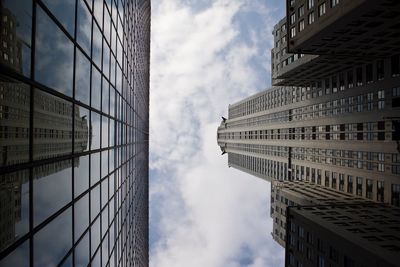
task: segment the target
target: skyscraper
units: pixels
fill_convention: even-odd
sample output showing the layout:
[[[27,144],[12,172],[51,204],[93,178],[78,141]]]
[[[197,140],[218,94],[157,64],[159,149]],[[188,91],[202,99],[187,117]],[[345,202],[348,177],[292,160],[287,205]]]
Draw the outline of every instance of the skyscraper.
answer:
[[[293,218],[288,215],[288,210],[310,206],[323,206],[334,214],[337,205],[351,206],[365,204],[364,211],[379,214],[382,206],[395,224],[400,222],[396,208],[387,206],[399,206],[400,192],[400,57],[398,53],[400,4],[396,1],[342,1],[287,0],[287,16],[274,27],[273,33],[275,45],[271,52],[271,71],[273,87],[229,106],[228,117],[223,119],[217,131],[217,140],[223,154],[228,153],[228,165],[271,182],[271,216],[274,220],[272,236],[280,244],[286,247],[286,266],[327,266],[329,259],[321,260],[316,256],[326,257],[326,252],[318,256],[314,248],[305,260],[306,252],[298,250],[294,243],[288,248],[288,224]],[[397,259],[391,251],[398,251],[398,244],[388,241],[400,238],[396,229],[388,227],[383,236],[363,237],[352,245],[359,246],[376,238],[385,243],[385,247],[375,246],[376,251],[369,250],[369,257],[383,264],[382,257],[388,256],[391,265]],[[322,241],[336,245],[344,244],[349,241],[346,236],[333,236],[330,224],[310,214],[302,214],[300,221],[314,221],[325,233],[319,232]],[[347,256],[340,251],[340,265]],[[310,223],[306,230],[312,233],[313,227]],[[374,229],[374,222],[364,224]],[[341,227],[340,233],[347,231],[346,227]],[[375,202],[381,205],[368,205]],[[347,266],[354,262],[349,260]]]
[[[0,4],[0,49],[1,53],[0,64],[0,228],[0,266],[87,266],[148,266],[148,129],[150,18],[150,1],[143,0],[127,1],[80,0],[74,1],[19,1],[3,0]]]

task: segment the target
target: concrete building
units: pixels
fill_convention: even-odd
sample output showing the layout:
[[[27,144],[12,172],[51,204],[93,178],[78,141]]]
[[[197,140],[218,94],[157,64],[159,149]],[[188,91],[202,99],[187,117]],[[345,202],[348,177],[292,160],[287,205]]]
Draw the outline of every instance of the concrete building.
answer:
[[[362,198],[351,194],[335,190],[331,188],[304,181],[271,181],[271,203],[270,214],[273,221],[273,230],[271,234],[274,240],[285,248],[287,219],[286,216],[287,208],[295,206],[328,205],[359,204],[369,202]]]
[[[347,205],[313,205],[301,207],[287,207],[287,227],[288,237],[286,242],[285,265],[289,267],[310,266],[351,266],[392,267],[399,266],[400,238],[399,224],[400,218],[400,209],[381,204],[365,204]]]

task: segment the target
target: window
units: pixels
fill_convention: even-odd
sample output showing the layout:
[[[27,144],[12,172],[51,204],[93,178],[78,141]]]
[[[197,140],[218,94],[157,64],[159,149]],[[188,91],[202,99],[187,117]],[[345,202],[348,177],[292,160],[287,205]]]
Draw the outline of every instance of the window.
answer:
[[[361,68],[357,68],[356,71],[356,86],[362,86],[363,82],[362,68],[360,67]]]
[[[308,0],[308,7],[309,9],[313,7],[314,7],[314,0]]]
[[[391,204],[398,207],[400,206],[400,184],[392,184],[391,188],[392,196],[391,200]]]
[[[361,177],[357,177],[356,192],[356,193],[358,196],[362,196],[362,190],[363,178]]]
[[[315,20],[315,19],[314,13],[315,14],[314,12],[310,12],[308,15],[308,24],[312,24]]]
[[[290,20],[290,25],[293,25],[296,21],[296,15],[294,12],[292,15],[291,13]]]
[[[400,74],[400,55],[396,55],[391,57],[391,69],[392,77],[399,76]]]
[[[301,5],[298,9],[298,17],[301,18],[299,17],[304,16],[304,5]]]
[[[368,64],[366,67],[366,81],[367,83],[371,83],[373,80],[373,68],[372,64]]]
[[[349,71],[348,73],[347,71],[347,84],[348,88],[352,88],[354,86],[353,81],[353,71]]]
[[[323,3],[319,5],[319,7],[318,12],[319,16],[323,16],[326,12],[326,4],[324,1]]]
[[[384,202],[384,181],[377,181],[377,201],[382,202]]]
[[[290,37],[292,38],[296,36],[296,27],[292,27],[290,33]]]
[[[338,3],[339,5],[339,0],[330,0],[331,6],[331,8],[335,7]]]
[[[347,192],[349,193],[353,193],[353,176],[349,175],[347,177]]]
[[[373,181],[369,179],[366,179],[366,197],[370,199],[372,199],[373,183]]]
[[[304,31],[305,24],[304,20],[301,20],[299,23],[299,31],[300,33],[303,29]]]

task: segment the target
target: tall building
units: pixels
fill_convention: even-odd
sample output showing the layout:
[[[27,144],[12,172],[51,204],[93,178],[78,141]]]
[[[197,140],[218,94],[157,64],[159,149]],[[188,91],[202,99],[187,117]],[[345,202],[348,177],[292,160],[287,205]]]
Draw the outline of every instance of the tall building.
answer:
[[[148,266],[148,131],[150,20],[150,1],[143,0],[123,1],[84,0],[72,1],[17,1],[5,0],[0,3],[0,198],[0,266]]]
[[[348,206],[366,204],[365,213],[378,211],[374,207],[384,207],[391,217],[391,227],[400,222],[395,206],[400,206],[400,57],[398,52],[400,3],[396,1],[344,0],[287,0],[286,17],[278,22],[273,31],[274,47],[271,52],[271,63],[272,87],[229,106],[228,118],[223,118],[217,132],[217,140],[223,154],[228,153],[228,165],[271,182],[271,216],[274,220],[272,236],[281,245],[287,248],[286,266],[356,266],[353,260],[343,261],[343,250],[340,262],[316,259],[317,254],[312,254],[312,263],[304,260],[306,253],[288,245],[289,210],[311,206],[342,205]],[[389,244],[387,248],[372,245],[364,253],[370,253],[366,259],[374,260],[383,266],[389,266],[400,259],[388,250],[396,251],[398,244]],[[313,216],[304,215],[306,220],[314,222],[310,228],[317,224],[325,230],[320,239],[338,245],[346,243],[349,250],[350,236],[342,235],[342,239],[325,234],[335,228]],[[363,241],[352,243],[357,249],[357,255],[362,255],[363,251],[360,246],[376,237],[364,237]],[[386,236],[397,238],[396,228],[385,229]],[[287,253],[295,249],[296,253]]]
[[[286,266],[290,267],[307,266],[367,266],[376,267],[383,266],[392,267],[399,266],[400,238],[399,224],[400,218],[400,208],[380,204],[366,204],[322,205],[313,205],[301,207],[288,207],[287,212],[288,220],[287,229],[288,235],[285,252]]]

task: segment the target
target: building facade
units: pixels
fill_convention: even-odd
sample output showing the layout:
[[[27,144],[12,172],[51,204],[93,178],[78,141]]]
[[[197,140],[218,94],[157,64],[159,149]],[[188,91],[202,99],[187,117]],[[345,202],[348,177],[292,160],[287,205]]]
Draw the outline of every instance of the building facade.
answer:
[[[82,0],[74,1],[5,1],[0,2],[0,196],[0,266],[148,266],[148,129],[150,26],[150,1],[143,0],[125,1]]]
[[[315,205],[300,207],[288,207],[288,216],[286,248],[285,256],[286,260],[286,266],[290,267],[309,266],[365,266],[378,267],[382,266],[393,267],[399,265],[400,240],[399,224],[400,216],[400,209],[381,204],[365,204],[347,205]]]

